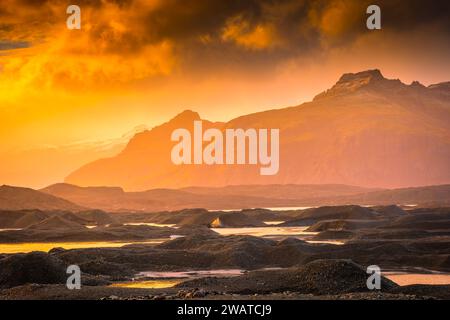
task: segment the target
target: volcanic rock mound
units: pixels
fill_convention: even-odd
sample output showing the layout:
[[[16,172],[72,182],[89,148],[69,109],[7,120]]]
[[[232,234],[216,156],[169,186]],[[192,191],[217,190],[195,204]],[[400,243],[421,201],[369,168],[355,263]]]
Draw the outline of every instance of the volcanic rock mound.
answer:
[[[288,221],[287,221],[279,226],[304,226],[311,225],[321,220],[344,219],[373,220],[378,218],[377,213],[367,208],[355,205],[349,205],[347,206],[326,206],[317,208],[313,208],[302,211],[296,218]]]
[[[34,252],[26,254],[18,254],[6,257],[0,260],[0,287],[13,287],[29,283],[40,284],[50,284],[65,283],[67,275],[66,274],[66,269],[62,261],[56,257],[42,252]]]
[[[38,223],[32,225],[27,228],[27,229],[38,230],[54,230],[63,229],[67,230],[80,229],[84,229],[86,228],[82,225],[74,221],[69,220],[62,217],[56,216],[52,216]]]
[[[322,295],[369,291],[367,284],[368,275],[363,267],[354,263],[349,260],[317,260],[300,267],[280,270],[262,271],[258,271],[250,272],[242,276],[231,278],[208,278],[189,281],[178,285],[180,287],[195,287],[200,288],[225,290],[228,292],[244,294],[261,293],[269,293],[289,291],[309,294]],[[382,276],[381,283],[381,290],[390,290],[398,286],[394,283]]]

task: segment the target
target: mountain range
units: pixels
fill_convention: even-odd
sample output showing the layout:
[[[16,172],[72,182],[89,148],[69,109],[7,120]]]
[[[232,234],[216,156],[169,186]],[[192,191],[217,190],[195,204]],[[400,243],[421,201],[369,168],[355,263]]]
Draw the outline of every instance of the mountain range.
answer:
[[[0,210],[11,210],[9,211],[34,209],[47,210],[57,210],[80,211],[86,209],[81,206],[73,203],[60,197],[55,196],[29,188],[17,187],[4,185],[0,187]]]
[[[379,70],[371,70],[352,74],[344,74],[332,88],[316,96],[313,101],[298,106],[245,115],[224,123],[203,120],[203,127],[221,129],[280,128],[280,169],[278,174],[273,176],[260,176],[259,166],[251,165],[174,165],[171,161],[171,150],[175,143],[170,140],[174,129],[185,128],[192,131],[193,121],[202,119],[195,111],[185,111],[166,123],[135,135],[123,150],[115,156],[94,161],[83,166],[70,174],[64,182],[81,186],[119,186],[128,191],[139,191],[157,188],[181,188],[191,186],[216,187],[229,185],[266,184],[342,184],[369,187],[394,188],[445,184],[450,182],[450,130],[448,125],[450,120],[450,83],[442,83],[426,87],[417,82],[407,85],[398,80],[385,79]]]
[[[193,187],[178,189],[153,189],[140,192],[125,192],[122,188],[112,187],[81,187],[62,183],[51,185],[39,191],[86,207],[100,209],[108,211],[152,211],[177,210],[189,208],[204,208],[214,210],[250,208],[257,207],[273,207],[296,206],[305,202],[310,203],[313,199],[333,198],[343,196],[349,196],[378,190],[342,185],[261,185],[231,186],[219,188]]]
[[[139,192],[125,192],[122,188],[114,187],[82,187],[61,183],[38,190],[26,188],[7,186],[0,186],[0,211],[40,210],[45,211],[80,212],[101,214],[90,209],[98,209],[110,212],[155,212],[172,211],[186,209],[203,208],[211,210],[234,210],[254,208],[297,207],[356,204],[363,205],[389,205],[446,206],[450,205],[450,185],[446,185],[395,189],[373,189],[342,185],[249,185],[218,187],[211,188],[203,187],[192,187],[180,189],[155,189]]]

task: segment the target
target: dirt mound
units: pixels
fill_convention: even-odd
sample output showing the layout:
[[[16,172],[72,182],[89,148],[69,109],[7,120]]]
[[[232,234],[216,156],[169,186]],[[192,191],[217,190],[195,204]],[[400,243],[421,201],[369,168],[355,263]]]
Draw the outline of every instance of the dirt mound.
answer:
[[[388,224],[383,228],[390,229],[397,229],[420,230],[422,231],[427,230],[450,230],[450,210],[446,208],[435,209],[429,209],[425,210],[421,209],[417,211],[412,211],[406,215],[399,217]]]
[[[64,199],[31,189],[27,188],[15,187],[3,185],[4,186],[0,186],[0,210],[26,210],[30,209],[49,210],[65,210],[74,212],[86,209],[85,208]]]
[[[407,211],[413,216],[423,214],[432,215],[436,215],[437,217],[441,216],[441,219],[450,219],[450,207],[439,207],[435,208],[431,207],[432,208],[421,208]]]
[[[64,212],[60,213],[54,214],[51,216],[56,216],[61,218],[75,223],[84,225],[89,224],[89,220],[85,219],[79,215],[71,212]]]
[[[24,215],[24,213],[19,211],[10,211],[0,210],[0,228],[2,229],[13,228],[14,225],[16,221]]]
[[[241,210],[241,213],[245,214],[247,216],[257,219],[261,221],[283,221],[288,219],[288,216],[284,213],[286,212],[280,212],[274,211],[267,209],[256,208],[254,209],[245,209]]]
[[[186,209],[178,211],[170,212],[165,212],[160,215],[161,218],[157,220],[158,223],[167,224],[176,224],[180,226],[193,225],[197,225],[210,226],[208,225],[222,213],[218,212],[210,212],[205,209]]]
[[[387,229],[404,229],[427,230],[450,230],[450,219],[448,220],[438,220],[432,221],[434,220],[426,221],[418,221],[414,222],[414,221],[409,222],[401,221],[397,221],[387,226],[384,227]]]
[[[47,211],[35,210],[19,210],[17,211],[0,211],[0,228],[25,228],[43,221],[54,216],[73,222],[84,225],[93,224],[109,224],[116,221],[106,213],[98,210],[93,210],[75,213],[68,211],[51,210]]]
[[[88,221],[90,224],[101,225],[113,224],[118,223],[117,219],[115,219],[112,215],[100,210],[90,210],[88,211],[84,211],[77,213],[78,216]]]
[[[371,230],[362,232],[355,235],[353,239],[356,240],[401,240],[429,238],[433,237],[442,236],[449,236],[450,233],[445,231],[443,232],[432,232],[424,230],[412,229],[381,229],[379,230]]]
[[[180,238],[158,245],[157,249],[169,249],[172,253],[176,251],[182,253],[184,257],[181,259],[186,260],[187,255],[190,258],[196,256],[208,255],[210,259],[209,268],[237,268],[254,269],[269,265],[273,265],[275,260],[270,252],[277,249],[277,242],[272,240],[249,236],[233,236],[223,237],[218,235],[214,237],[201,235],[196,235],[183,238]],[[291,260],[296,258],[283,254],[285,261],[287,258]],[[184,261],[177,261],[178,265]]]
[[[39,222],[49,217],[48,213],[38,210],[20,210],[18,211],[0,211],[0,228],[8,229],[9,228],[25,228],[31,225]]]
[[[124,275],[133,276],[133,270],[122,264],[116,263],[111,263],[100,260],[90,260],[79,265],[81,270],[86,273],[92,275],[106,275],[116,277],[123,277]]]
[[[423,222],[434,221],[446,221],[450,220],[450,210],[438,210],[440,211],[435,211],[427,212],[419,211],[417,212],[413,211],[409,214],[405,216],[395,219],[392,224],[411,224]]]
[[[258,293],[269,293],[289,291],[310,294],[322,295],[369,291],[366,283],[368,276],[364,268],[356,264],[349,260],[317,260],[300,267],[280,270],[250,272],[242,276],[231,278],[209,278],[194,280],[182,283],[177,287],[185,287],[189,288],[193,287],[224,291],[231,293],[249,294]],[[382,276],[381,288],[385,290],[391,290],[397,286],[396,284]]]
[[[359,220],[373,220],[377,219],[377,214],[373,211],[369,209],[360,206],[352,205],[346,206],[328,206],[304,210],[294,219],[287,221],[279,226],[302,226],[311,225],[319,221],[324,220],[348,219]]]
[[[26,213],[19,219],[14,223],[14,228],[26,228],[32,225],[40,222],[48,218],[50,216],[49,215],[43,212],[37,211],[35,212],[30,212]]]
[[[388,206],[380,206],[372,207],[371,209],[376,212],[383,216],[383,217],[388,218],[397,217],[406,215],[406,212],[402,209],[396,205],[390,205]]]
[[[59,216],[51,216],[51,217],[30,226],[26,229],[37,230],[55,230],[62,229],[66,230],[81,229],[85,229],[85,227],[81,224],[64,218]]]
[[[261,227],[266,226],[266,224],[255,218],[246,215],[242,213],[233,212],[231,213],[226,213],[222,214],[210,223],[210,227],[215,228],[228,228],[249,227]]]
[[[321,232],[317,235],[313,237],[313,240],[338,240],[349,239],[353,237],[354,233],[350,231],[344,230],[326,230],[328,231],[323,231]]]
[[[332,231],[343,230],[356,230],[360,229],[373,228],[386,224],[386,221],[380,220],[382,221],[372,220],[326,220],[324,221],[319,221],[310,227],[305,231],[312,232]]]
[[[40,252],[33,252],[26,254],[18,254],[6,257],[0,260],[0,287],[12,287],[22,285],[27,283],[44,284],[48,284],[65,283],[67,275],[66,274],[66,268],[61,260],[48,254]]]
[[[246,244],[248,243],[252,243],[256,245],[273,245],[277,243],[272,240],[257,237],[249,236],[230,236],[224,237],[219,235],[211,237],[211,235],[192,235],[194,236],[189,236],[172,240],[161,244],[156,247],[166,249],[185,249],[194,250],[211,251],[216,252],[224,249]]]

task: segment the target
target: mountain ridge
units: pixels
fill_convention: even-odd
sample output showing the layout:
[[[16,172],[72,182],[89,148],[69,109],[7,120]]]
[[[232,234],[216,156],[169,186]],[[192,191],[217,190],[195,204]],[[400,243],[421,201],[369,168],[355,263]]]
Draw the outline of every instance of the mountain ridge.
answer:
[[[280,128],[280,173],[274,177],[260,176],[256,167],[248,165],[238,166],[175,166],[170,159],[171,148],[174,144],[169,137],[176,128],[185,128],[192,132],[192,121],[201,119],[198,113],[188,110],[184,111],[169,121],[148,131],[137,134],[117,156],[92,162],[71,173],[64,182],[82,186],[117,185],[128,191],[138,191],[155,188],[179,188],[191,186],[204,186],[208,187],[245,184],[249,181],[255,184],[342,184],[369,187],[393,188],[450,183],[450,132],[448,125],[450,118],[450,102],[441,85],[426,87],[416,84],[406,85],[397,79],[393,80],[386,79],[378,69],[351,74],[344,74],[333,87],[315,97],[312,101],[293,107],[264,111],[238,117],[225,123],[203,120],[203,127],[223,130],[227,128]]]
[[[201,187],[191,187],[179,189],[155,189],[138,192],[125,192],[118,196],[108,192],[98,193],[95,188],[81,187],[70,185],[57,184],[40,190],[84,206],[99,209],[110,212],[121,212],[125,211],[146,212],[169,211],[188,209],[204,208],[210,210],[236,210],[254,208],[293,207],[354,204],[365,205],[419,204],[450,205],[450,185],[432,186],[427,186],[415,188],[391,189],[370,189],[353,186],[339,185],[241,185],[209,188]]]
[[[86,207],[84,207],[53,195],[35,190],[30,188],[15,187],[11,186],[3,185],[0,188],[0,210],[18,210],[31,209],[54,210],[81,211],[86,210]]]

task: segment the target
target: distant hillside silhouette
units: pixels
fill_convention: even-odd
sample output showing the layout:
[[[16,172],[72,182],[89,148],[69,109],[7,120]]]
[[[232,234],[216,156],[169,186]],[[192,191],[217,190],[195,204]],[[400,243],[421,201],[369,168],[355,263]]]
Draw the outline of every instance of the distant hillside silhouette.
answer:
[[[52,210],[81,211],[87,209],[69,201],[46,193],[27,188],[8,186],[4,185],[0,187],[0,210],[22,210],[29,209]]]
[[[224,123],[203,122],[204,129],[215,127],[223,130],[227,128],[280,128],[280,172],[274,176],[260,176],[259,166],[225,165],[218,166],[196,165],[174,166],[169,155],[174,144],[170,138],[172,131],[178,128],[192,129],[194,120],[200,120],[200,116],[192,111],[185,111],[166,123],[135,135],[123,151],[114,157],[95,161],[80,168],[66,178],[66,182],[82,186],[118,186],[130,191],[138,191],[156,188],[177,188],[191,186],[215,186],[257,184],[341,184],[388,188],[409,187],[450,183],[450,128],[450,94],[448,82],[426,87],[417,82],[407,85],[398,80],[385,79],[379,70],[370,70],[358,73],[343,75],[332,88],[320,94],[312,101],[298,106],[246,115]]]

